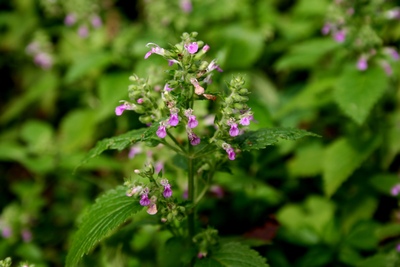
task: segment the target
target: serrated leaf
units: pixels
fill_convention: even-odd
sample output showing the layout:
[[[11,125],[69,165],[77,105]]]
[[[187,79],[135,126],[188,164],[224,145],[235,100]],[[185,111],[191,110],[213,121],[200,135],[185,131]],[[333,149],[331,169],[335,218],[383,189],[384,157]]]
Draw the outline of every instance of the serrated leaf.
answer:
[[[98,156],[106,150],[118,150],[120,151],[140,141],[145,141],[149,140],[153,136],[154,136],[158,126],[156,124],[151,127],[138,129],[133,130],[121,135],[109,138],[104,139],[98,142],[95,147],[90,150],[86,156],[82,161],[80,165],[85,163],[92,158]]]
[[[248,151],[254,149],[262,149],[267,146],[274,145],[278,143],[280,139],[292,140],[296,140],[302,138],[306,136],[310,136],[319,137],[319,135],[300,129],[288,128],[282,128],[270,128],[260,129],[256,131],[250,131],[243,134],[236,138],[233,143],[235,143],[244,151]]]
[[[97,199],[96,203],[91,207],[82,219],[82,223],[73,238],[72,244],[67,256],[66,262],[66,266],[76,266],[85,253],[86,254],[99,242],[110,234],[114,230],[123,223],[130,217],[142,209],[142,207],[137,200],[126,196],[126,188],[121,186],[109,191],[104,195]]]
[[[361,164],[375,149],[380,144],[380,138],[372,138],[366,140],[343,138],[339,139],[333,143],[326,149],[323,162],[323,172],[324,190],[326,195],[329,196],[333,195],[339,187]]]
[[[373,106],[375,105],[386,89],[389,81],[387,76],[382,69],[377,66],[372,67],[363,72],[356,69],[355,66],[349,66],[345,69],[344,74],[339,77],[334,93],[334,97],[336,102],[345,114],[359,125],[363,124],[370,112]]]
[[[214,251],[207,257],[196,262],[195,267],[268,267],[270,266],[266,263],[266,259],[261,257],[255,250],[253,250],[246,246],[236,242],[222,244],[218,249],[219,250]]]

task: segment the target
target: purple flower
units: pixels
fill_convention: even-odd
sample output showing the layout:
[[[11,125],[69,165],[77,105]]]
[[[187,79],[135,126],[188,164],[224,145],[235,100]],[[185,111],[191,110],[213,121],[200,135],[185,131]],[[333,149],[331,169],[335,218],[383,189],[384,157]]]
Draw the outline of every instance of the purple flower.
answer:
[[[400,244],[399,242],[396,246],[396,249],[399,253],[400,251]]]
[[[164,87],[165,92],[166,91],[170,91],[174,89],[170,87],[169,88],[169,84],[167,82]]]
[[[148,197],[148,193],[144,192],[146,193],[144,193],[141,195],[140,204],[142,206],[149,206],[150,204],[150,199]]]
[[[64,24],[68,26],[72,26],[76,21],[76,16],[74,15],[76,14],[71,13],[67,14],[67,15],[64,20]]]
[[[205,52],[207,52],[209,50],[210,46],[207,44],[203,46],[202,50]]]
[[[393,71],[390,64],[388,62],[384,61],[381,64],[381,65],[383,68],[385,72],[388,76],[391,76],[393,73]]]
[[[396,49],[389,47],[385,49],[390,56],[391,56],[393,60],[398,61],[400,58],[398,51]]]
[[[128,155],[129,159],[133,159],[136,155],[142,152],[142,149],[139,144],[137,144],[131,147]]]
[[[166,126],[162,123],[161,123],[157,131],[156,132],[157,136],[160,138],[165,138],[167,134],[166,130]]]
[[[233,123],[230,125],[231,127],[229,131],[230,136],[234,137],[238,135],[239,135],[239,131],[238,126],[236,123]]]
[[[168,65],[171,66],[176,63],[179,63],[179,61],[173,59],[169,59],[171,60],[168,60]]]
[[[331,24],[329,23],[325,23],[322,29],[321,30],[322,34],[325,35],[329,34],[329,33],[331,30]]]
[[[357,69],[361,71],[365,71],[368,67],[368,63],[366,57],[364,56],[362,56],[358,59],[357,64]]]
[[[189,132],[188,133],[188,137],[191,144],[191,145],[195,146],[199,144],[200,144],[201,140],[200,139],[196,134],[191,131]]]
[[[172,192],[171,187],[168,183],[166,186],[164,186],[163,196],[166,198],[170,198],[172,196]]]
[[[6,226],[4,228],[3,226],[2,232],[2,236],[3,238],[7,238],[11,237],[12,233],[12,229],[10,227]]]
[[[169,121],[169,124],[172,126],[177,126],[179,122],[179,118],[178,113],[171,113]]]
[[[21,233],[22,238],[25,243],[26,241],[26,243],[31,241],[32,239],[32,235],[31,231],[30,231],[27,229],[23,229]]]
[[[102,26],[102,22],[101,18],[97,15],[94,15],[91,19],[91,23],[94,28],[98,28]]]
[[[185,45],[185,49],[191,54],[195,54],[198,50],[198,46],[197,42],[193,42],[188,45]]]
[[[89,31],[87,27],[88,26],[83,25],[79,27],[78,30],[78,35],[82,38],[84,38],[88,37],[89,33]]]
[[[198,120],[197,122],[196,117],[197,116],[192,115],[188,116],[188,127],[191,128],[195,128],[198,124]]]
[[[224,195],[224,191],[222,187],[218,185],[212,185],[210,188],[210,192],[211,192],[218,198],[222,198]]]
[[[151,55],[154,53],[159,55],[164,56],[165,54],[165,50],[157,45],[153,43],[149,43],[145,46],[149,47],[152,46],[150,51],[145,54],[144,58],[146,59]]]
[[[253,118],[254,117],[250,114],[246,115],[244,115],[240,120],[239,124],[244,125],[242,126],[247,126],[251,123],[250,122]]]
[[[235,160],[236,155],[234,150],[231,146],[230,148],[226,149],[227,155],[228,153],[228,158],[231,160]]]
[[[155,168],[155,173],[159,173],[162,169],[163,171],[164,165],[165,164],[161,161],[158,161],[155,163],[155,167],[154,170]]]
[[[339,43],[343,43],[344,42],[346,37],[346,33],[345,30],[338,30],[340,31],[336,31],[333,36],[335,41]]]
[[[397,184],[391,188],[391,195],[394,196],[395,196],[399,195],[400,191],[400,184]]]
[[[138,104],[142,104],[144,100],[142,99],[144,98],[139,98],[137,101]]]
[[[181,0],[180,2],[180,6],[183,12],[188,13],[190,13],[191,12],[193,7],[192,8],[192,4],[190,0]]]
[[[47,69],[46,70],[51,68],[53,64],[53,60],[51,56],[50,55],[46,53],[41,52],[37,54],[36,54],[34,58],[34,60],[35,64],[39,66],[43,69]]]
[[[115,108],[115,112],[117,116],[121,116],[126,109],[127,109],[127,105],[125,104],[121,104],[123,105],[118,106]]]

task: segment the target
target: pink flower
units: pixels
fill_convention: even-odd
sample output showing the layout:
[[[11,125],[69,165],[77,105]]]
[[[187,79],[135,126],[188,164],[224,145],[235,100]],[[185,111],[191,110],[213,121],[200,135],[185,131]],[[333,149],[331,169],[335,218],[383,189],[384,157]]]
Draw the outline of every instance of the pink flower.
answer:
[[[231,160],[235,160],[236,155],[234,149],[231,147],[226,150],[226,151],[228,155],[228,158]]]
[[[154,215],[158,212],[157,207],[155,203],[152,203],[148,205],[147,213],[151,215]]]
[[[172,192],[171,187],[168,183],[166,186],[164,186],[163,196],[166,198],[170,198],[172,196]]]
[[[199,144],[200,144],[201,140],[200,139],[196,134],[191,131],[189,132],[188,133],[188,137],[191,144],[191,145],[195,146]]]
[[[366,57],[362,56],[358,59],[357,64],[357,69],[361,71],[365,71],[368,67],[368,63]]]
[[[391,188],[391,195],[394,196],[395,196],[399,195],[400,191],[400,184],[397,184]]]
[[[149,47],[152,46],[150,51],[145,54],[144,58],[146,59],[151,55],[154,53],[159,55],[164,56],[165,54],[165,50],[157,45],[153,43],[149,43],[145,46]]]
[[[239,135],[239,131],[238,126],[236,123],[233,123],[230,125],[231,127],[229,131],[230,136],[234,137],[238,135]]]
[[[195,54],[198,50],[198,46],[197,42],[193,42],[188,45],[185,45],[185,49],[191,54]]]
[[[76,16],[74,15],[76,14],[71,13],[67,14],[67,15],[64,20],[64,24],[68,26],[72,26],[76,21]]]
[[[188,118],[188,127],[190,128],[194,128],[198,125],[198,121],[196,120],[196,116],[192,115],[191,114]]]
[[[140,145],[137,144],[131,147],[128,155],[129,159],[133,159],[136,155],[141,153],[142,151],[142,147],[141,149]]]
[[[157,131],[156,132],[157,136],[160,138],[165,138],[167,134],[166,130],[166,126],[165,125],[161,123]]]
[[[191,12],[193,7],[192,8],[192,4],[190,0],[181,0],[180,2],[180,6],[183,12],[188,13],[190,13]]]
[[[7,238],[11,237],[12,233],[12,229],[10,227],[6,226],[2,228],[2,236],[3,238]]]
[[[98,28],[102,26],[102,22],[101,18],[97,15],[94,15],[91,19],[91,23],[94,28]]]
[[[121,116],[123,113],[127,108],[128,107],[124,104],[123,104],[119,106],[118,105],[115,109],[115,112],[117,116]]]
[[[178,61],[173,59],[169,59],[171,60],[168,60],[168,65],[171,66],[174,64],[180,62]]]
[[[26,241],[26,243],[31,241],[32,239],[32,235],[31,231],[27,229],[23,229],[21,233],[22,238],[25,243]]]
[[[210,46],[207,44],[203,46],[202,50],[205,52],[207,52],[209,50]]]
[[[387,76],[391,76],[393,73],[392,67],[391,66],[388,62],[384,61],[381,63],[381,67],[382,66],[384,70],[387,75]]]
[[[339,43],[343,43],[344,42],[346,37],[346,33],[345,30],[340,30],[336,32],[335,32],[333,36],[335,41]]]
[[[239,123],[240,124],[244,126],[248,126],[250,123],[250,122],[253,118],[253,116],[249,114],[248,115],[244,115],[241,119]]]
[[[53,64],[53,60],[51,56],[50,55],[46,53],[41,52],[37,54],[36,54],[34,58],[34,60],[35,64],[41,67],[41,68],[46,70],[51,68]]]
[[[140,202],[139,202],[141,206],[149,206],[150,204],[150,199],[148,197],[148,189],[146,188],[143,192],[141,196]]]
[[[325,23],[322,29],[321,30],[322,34],[325,35],[329,34],[329,33],[331,30],[331,24],[329,23]]]
[[[87,26],[83,25],[79,27],[78,30],[78,35],[82,38],[84,38],[88,37],[89,33],[89,28],[88,30]]]
[[[170,87],[169,88],[169,84],[167,82],[164,87],[165,92],[166,91],[170,91],[174,89]]]
[[[179,122],[179,117],[177,113],[171,113],[169,121],[169,124],[172,126],[177,126]]]

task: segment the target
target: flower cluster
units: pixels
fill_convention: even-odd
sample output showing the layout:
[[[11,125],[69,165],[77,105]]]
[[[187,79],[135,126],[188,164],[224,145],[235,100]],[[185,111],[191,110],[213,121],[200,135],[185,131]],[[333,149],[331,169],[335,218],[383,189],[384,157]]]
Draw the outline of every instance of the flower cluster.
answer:
[[[37,33],[34,39],[26,48],[26,53],[34,58],[33,59],[33,60],[35,64],[45,70],[51,69],[54,63],[54,58],[52,54],[52,45],[49,40],[48,36],[47,36],[43,33]]]
[[[198,146],[201,142],[198,132],[205,133],[198,129],[198,124],[207,125],[206,119],[200,121],[197,115],[195,101],[202,100],[210,100],[215,101],[220,95],[222,108],[214,123],[216,131],[210,142],[225,150],[230,160],[234,160],[236,156],[235,149],[229,144],[232,139],[242,133],[243,127],[248,126],[253,119],[253,115],[247,104],[249,91],[244,87],[244,79],[240,77],[233,78],[228,85],[230,94],[225,96],[223,91],[216,94],[208,90],[208,86],[212,83],[212,76],[214,71],[223,72],[215,59],[209,62],[203,59],[211,47],[201,41],[196,40],[197,33],[183,33],[181,42],[168,49],[161,47],[154,43],[147,44],[149,51],[144,55],[144,59],[148,59],[153,55],[161,56],[167,61],[167,65],[173,69],[168,70],[168,75],[162,84],[152,84],[149,79],[145,80],[133,75],[129,78],[134,82],[129,88],[130,101],[123,100],[121,105],[117,106],[115,112],[119,116],[126,110],[133,110],[141,114],[140,121],[149,125],[158,125],[155,133],[159,139],[164,139],[168,136],[174,138],[169,132],[172,128],[185,129],[188,142],[191,146]]]
[[[99,3],[96,3],[97,1],[82,0],[78,3],[73,0],[71,1],[65,1],[64,5],[65,15],[64,20],[64,24],[68,27],[73,27],[77,29],[77,34],[82,38],[88,38],[91,29],[97,29],[103,26],[103,22],[99,14],[100,7]]]
[[[162,198],[167,199],[171,198],[173,193],[171,186],[168,180],[164,178],[161,179],[157,182],[153,176],[155,170],[152,165],[147,165],[144,170],[135,170],[134,172],[140,176],[148,178],[151,183],[145,184],[142,182],[138,182],[135,180],[126,181],[125,185],[129,188],[125,195],[129,197],[135,196],[139,196],[140,198],[139,202],[141,206],[147,207],[147,214],[153,215],[158,212],[157,205],[158,202],[162,202],[161,200]]]
[[[370,3],[366,5],[357,5],[356,1],[344,0],[333,1],[327,14],[326,21],[321,31],[325,35],[331,34],[334,40],[339,43],[346,43],[346,47],[350,49],[356,56],[356,68],[361,71],[367,70],[371,62],[375,63],[382,67],[386,74],[390,76],[393,73],[391,64],[395,61],[399,61],[399,55],[396,48],[383,45],[383,40],[378,34],[376,30],[384,20],[397,18],[397,14],[398,8],[391,9],[386,12],[383,3]]]

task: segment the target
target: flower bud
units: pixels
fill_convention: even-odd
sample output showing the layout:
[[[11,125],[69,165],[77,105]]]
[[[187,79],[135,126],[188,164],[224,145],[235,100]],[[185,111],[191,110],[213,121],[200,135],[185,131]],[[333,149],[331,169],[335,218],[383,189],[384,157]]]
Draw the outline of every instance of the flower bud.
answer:
[[[145,124],[148,124],[152,122],[153,121],[150,115],[143,115],[139,117],[139,121]]]

